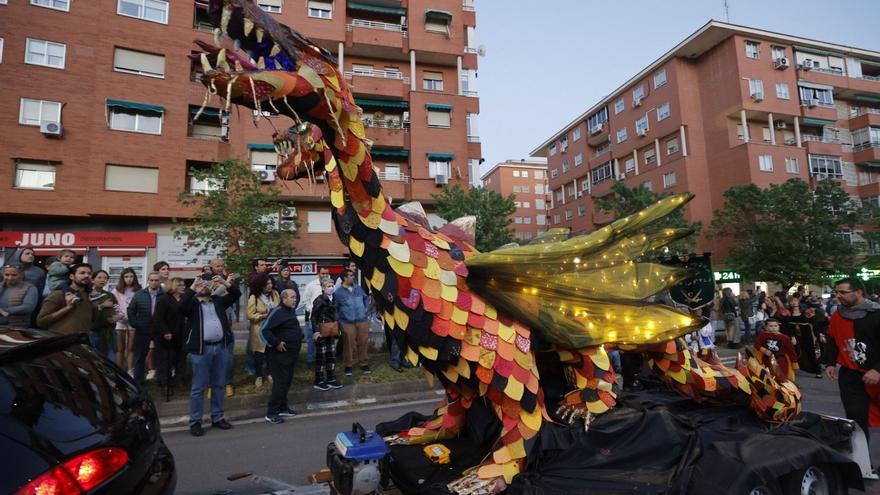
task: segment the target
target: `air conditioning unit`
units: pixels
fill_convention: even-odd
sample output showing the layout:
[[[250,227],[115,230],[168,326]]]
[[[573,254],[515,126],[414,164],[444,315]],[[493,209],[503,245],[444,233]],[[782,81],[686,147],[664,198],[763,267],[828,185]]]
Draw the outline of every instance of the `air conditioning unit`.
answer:
[[[297,210],[296,207],[282,207],[280,213],[282,220],[286,220],[295,218]]]
[[[639,136],[646,136],[648,132],[648,130],[647,128],[637,129],[636,134]]]
[[[440,186],[448,184],[448,176],[445,174],[438,174],[434,176],[435,183],[436,185]]]
[[[295,221],[291,220],[281,220],[279,223],[279,230],[291,232],[296,230],[296,225]]]
[[[763,92],[755,92],[750,94],[751,97],[754,101],[759,102],[763,100],[764,96],[763,97]]]
[[[775,128],[778,129],[787,129],[787,123],[783,121],[778,121],[776,122],[775,123]]]
[[[619,173],[617,177],[618,180],[625,180],[626,178],[626,173]]]
[[[779,57],[774,61],[775,63],[775,68],[778,70],[783,70],[788,68],[790,64],[789,63],[788,59],[785,57]]]
[[[801,66],[802,70],[811,70],[813,66],[813,60],[811,59],[805,59],[802,64]]]
[[[61,137],[63,133],[62,127],[60,122],[46,121],[41,121],[40,128],[40,132],[44,135],[52,137]]]
[[[275,182],[276,176],[276,172],[273,170],[261,170],[256,172],[261,182]]]
[[[642,98],[641,97],[639,98],[634,98],[632,102],[632,106],[635,108],[640,106],[642,102]]]

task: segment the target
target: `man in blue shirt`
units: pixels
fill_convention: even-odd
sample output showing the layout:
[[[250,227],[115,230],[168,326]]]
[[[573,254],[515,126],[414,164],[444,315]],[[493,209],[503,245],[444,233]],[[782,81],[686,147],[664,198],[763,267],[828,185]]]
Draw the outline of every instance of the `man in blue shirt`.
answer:
[[[367,317],[368,297],[360,286],[355,283],[355,272],[348,269],[343,272],[341,277],[342,283],[334,295],[334,299],[337,309],[337,317],[342,328],[343,348],[343,361],[346,376],[351,376],[354,364],[355,354],[363,374],[370,374],[371,370],[368,361],[368,344],[369,326]]]

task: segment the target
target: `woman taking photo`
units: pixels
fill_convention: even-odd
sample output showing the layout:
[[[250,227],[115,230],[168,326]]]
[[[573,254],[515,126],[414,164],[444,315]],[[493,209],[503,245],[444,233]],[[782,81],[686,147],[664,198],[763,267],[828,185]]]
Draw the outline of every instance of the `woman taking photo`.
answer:
[[[182,344],[185,322],[184,316],[180,310],[180,300],[186,289],[186,285],[183,279],[175,277],[167,281],[165,293],[158,297],[154,317],[156,335],[154,337],[156,344],[155,353],[155,359],[157,371],[156,375],[159,386],[171,388],[183,386],[183,377],[185,366],[185,355]]]
[[[272,279],[265,272],[255,277],[250,285],[250,295],[248,299],[246,315],[250,323],[250,341],[256,378],[255,387],[262,387],[264,379],[267,375],[267,368],[265,354],[266,346],[259,333],[262,323],[272,310],[280,304],[280,297],[278,292],[274,290]]]
[[[125,268],[121,273],[119,281],[111,293],[116,299],[121,318],[116,324],[116,361],[117,365],[133,374],[134,333],[134,329],[129,323],[127,317],[127,308],[135,293],[142,288],[138,281],[135,271],[131,268]]]
[[[333,296],[335,286],[334,282],[329,278],[322,281],[322,293],[314,301],[311,313],[311,327],[314,331],[310,337],[315,341],[315,377],[314,388],[323,391],[342,388],[335,376],[335,338],[330,336],[322,337],[320,329],[322,323],[338,323]]]
[[[90,334],[90,338],[93,346],[110,359],[114,358],[115,337],[114,332],[115,326],[122,316],[117,312],[118,306],[115,296],[105,289],[110,276],[105,270],[97,270],[92,279],[92,292],[90,296],[90,301],[99,308],[100,316]]]
[[[738,303],[733,294],[732,289],[728,287],[722,290],[721,309],[725,325],[725,331],[728,348],[736,348],[740,346],[739,339],[739,330],[737,322],[737,313]]]

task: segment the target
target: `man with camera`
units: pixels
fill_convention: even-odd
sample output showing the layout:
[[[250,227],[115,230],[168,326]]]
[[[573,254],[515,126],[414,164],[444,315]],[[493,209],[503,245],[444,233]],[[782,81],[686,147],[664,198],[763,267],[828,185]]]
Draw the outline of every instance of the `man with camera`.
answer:
[[[82,263],[71,265],[69,276],[69,286],[66,290],[56,289],[44,301],[36,320],[38,326],[53,331],[67,334],[90,331],[95,326],[100,314],[96,305],[91,302],[88,289],[91,284],[92,267],[88,264]]]
[[[227,347],[235,339],[226,312],[241,294],[231,274],[225,278],[215,275],[210,281],[197,277],[180,299],[180,310],[187,319],[184,335],[184,346],[190,355],[193,376],[190,397],[190,431],[193,436],[200,436],[204,434],[201,422],[203,413],[205,389],[211,387],[211,420],[214,427],[225,430],[233,427],[224,418],[223,404],[227,370],[230,365]]]

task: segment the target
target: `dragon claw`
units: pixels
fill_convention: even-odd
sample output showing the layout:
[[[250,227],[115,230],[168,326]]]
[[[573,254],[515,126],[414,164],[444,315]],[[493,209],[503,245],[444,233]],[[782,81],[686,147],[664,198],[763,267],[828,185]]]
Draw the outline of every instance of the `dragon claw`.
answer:
[[[407,445],[410,443],[407,437],[403,437],[397,434],[387,436],[382,439],[390,445]]]
[[[570,424],[573,424],[579,420],[583,420],[584,426],[584,431],[587,431],[593,419],[593,416],[591,412],[585,408],[572,406],[567,404],[561,404],[555,413],[563,420]]]
[[[452,492],[459,495],[491,495],[503,491],[507,486],[501,478],[480,479],[474,469],[470,474],[466,474],[460,478],[448,484],[447,489]]]

